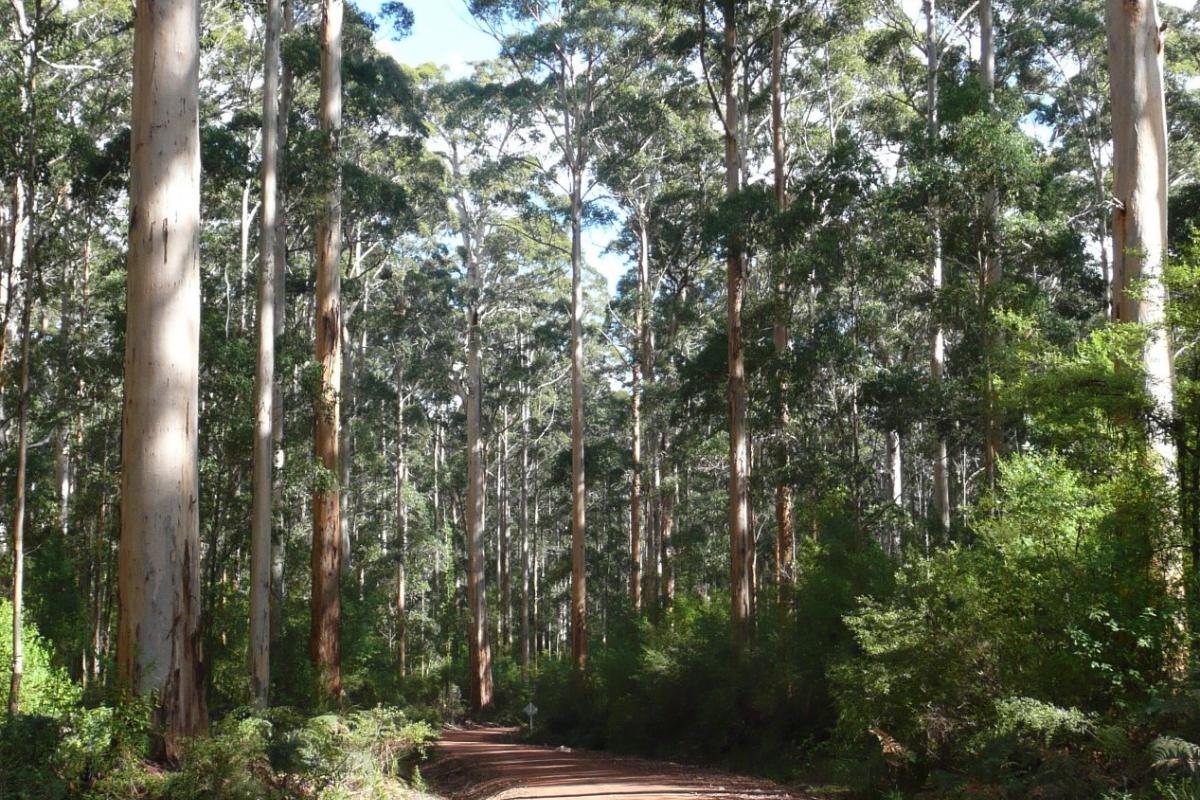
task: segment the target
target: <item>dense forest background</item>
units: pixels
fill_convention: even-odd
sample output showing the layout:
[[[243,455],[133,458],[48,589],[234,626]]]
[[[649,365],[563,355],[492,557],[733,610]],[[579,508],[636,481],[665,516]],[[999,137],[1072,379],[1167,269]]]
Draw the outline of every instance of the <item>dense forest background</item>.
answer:
[[[539,735],[566,743],[725,765],[877,796],[1198,798],[1200,786],[1200,12],[1183,4],[1088,0],[700,0],[470,0],[469,11],[501,50],[465,77],[397,64],[376,42],[407,35],[420,6],[344,7],[336,86],[330,82],[330,12],[341,0],[199,3],[199,313],[197,550],[194,642],[203,739],[165,751],[178,781],[148,766],[176,719],[157,690],[141,698],[117,649],[122,594],[141,579],[121,571],[123,450],[132,446],[130,355],[161,329],[135,322],[130,180],[135,12],[128,1],[11,0],[0,8],[0,582],[18,626],[0,633],[5,679],[23,650],[18,705],[0,726],[0,797],[267,796],[341,791],[329,754],[366,747],[374,778],[395,777],[446,718],[517,720],[533,699]],[[1113,57],[1124,12],[1161,23],[1163,73]],[[629,265],[614,291],[581,251],[587,228],[612,234],[608,252]],[[1120,143],[1157,133],[1171,159],[1128,158]],[[1141,170],[1166,182],[1129,204],[1120,186]],[[1157,101],[1167,110],[1158,131],[1129,119]],[[274,373],[262,373],[265,323]]]

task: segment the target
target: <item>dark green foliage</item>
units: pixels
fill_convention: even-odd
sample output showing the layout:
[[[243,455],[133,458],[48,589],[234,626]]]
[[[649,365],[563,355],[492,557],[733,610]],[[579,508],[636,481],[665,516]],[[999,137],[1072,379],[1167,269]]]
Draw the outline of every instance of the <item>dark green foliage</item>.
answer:
[[[149,762],[148,705],[124,704],[73,712],[63,717],[20,717],[0,722],[0,798],[7,800],[130,800],[264,800],[307,797],[342,798],[362,797],[385,798],[408,796],[406,783],[420,783],[418,767],[435,735],[429,723],[412,721],[401,711],[382,707],[335,716],[309,717],[280,707],[259,715],[240,709],[214,724],[210,733],[191,741],[178,765],[169,770]]]

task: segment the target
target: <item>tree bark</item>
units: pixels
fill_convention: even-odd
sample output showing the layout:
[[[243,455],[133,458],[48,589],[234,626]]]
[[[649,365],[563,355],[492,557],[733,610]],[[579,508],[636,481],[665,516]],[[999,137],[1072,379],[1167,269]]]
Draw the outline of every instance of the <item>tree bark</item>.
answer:
[[[775,456],[776,468],[781,473],[776,483],[775,511],[776,519],[776,581],[781,607],[789,609],[794,576],[792,559],[794,535],[794,503],[793,490],[788,478],[789,456],[785,438],[790,424],[789,387],[786,378],[787,358],[790,353],[790,295],[784,273],[783,253],[779,253],[776,260],[775,293],[775,318],[773,330],[773,344],[776,358],[780,360],[777,387],[777,423]],[[774,9],[775,18],[772,33],[771,75],[772,143],[775,197],[778,213],[784,213],[788,207],[786,159],[782,93],[782,31],[778,1]]]
[[[1002,445],[1002,432],[998,416],[996,383],[993,371],[993,360],[997,337],[992,318],[995,288],[1002,276],[1000,259],[998,254],[999,196],[996,186],[988,186],[984,200],[983,234],[981,238],[981,287],[980,298],[985,384],[983,403],[984,437],[983,457],[985,477],[989,488],[995,490],[997,479],[997,467]],[[994,109],[995,77],[995,42],[992,0],[980,0],[979,15],[981,36],[980,83],[989,112]]]
[[[520,640],[521,652],[520,656],[523,672],[527,678],[531,662],[530,623],[530,597],[531,563],[529,517],[529,489],[530,467],[529,447],[530,431],[530,412],[527,386],[522,386],[521,422],[521,480],[519,504],[519,521],[521,540],[521,592],[520,623],[521,629]],[[526,372],[530,369],[528,357],[524,357]]]
[[[405,444],[405,424],[404,420],[407,398],[404,392],[398,367],[396,385],[397,404],[396,503],[397,530],[396,575],[397,648],[399,674],[402,679],[407,676],[407,630],[408,626],[407,589],[407,570],[409,527],[409,509],[406,495],[408,478],[408,469]]]
[[[1150,443],[1163,476],[1169,481],[1175,481],[1177,454],[1172,432],[1174,409],[1174,364],[1166,315],[1167,291],[1164,279],[1167,241],[1168,165],[1168,137],[1164,90],[1164,41],[1156,0],[1107,0],[1107,18],[1113,133],[1113,186],[1116,205],[1113,220],[1113,295],[1117,321],[1145,325],[1149,335],[1141,357],[1147,393],[1156,415],[1167,423],[1153,425]],[[1159,568],[1171,594],[1182,602],[1186,594],[1182,554],[1168,547],[1159,558]],[[1187,625],[1182,614],[1176,621],[1182,631]],[[1179,658],[1179,670],[1186,668],[1186,658]]]
[[[930,198],[929,210],[931,239],[930,278],[933,305],[931,314],[930,355],[931,382],[936,390],[941,385],[945,367],[945,339],[940,307],[943,285],[943,265],[941,215],[936,195]],[[936,0],[924,0],[924,12],[926,19],[927,93],[927,134],[932,156],[940,138],[938,73],[940,61],[940,42],[937,34],[936,11]],[[940,419],[935,419],[934,424],[935,432],[933,490],[933,503],[937,516],[937,521],[943,532],[948,531],[951,523],[948,447],[945,436],[939,429]]]
[[[643,476],[642,449],[642,407],[644,390],[643,377],[648,356],[649,322],[648,316],[650,287],[649,274],[649,251],[647,226],[643,214],[638,223],[638,296],[635,311],[635,334],[639,353],[631,363],[631,436],[632,470],[630,499],[629,566],[629,588],[631,605],[635,612],[639,612],[642,606],[641,539],[642,534]]]
[[[1165,326],[1167,295],[1163,279],[1167,234],[1167,134],[1163,82],[1163,43],[1156,0],[1107,0],[1114,152],[1113,177],[1116,206],[1113,221],[1114,296],[1117,320],[1145,325],[1151,332],[1143,357],[1147,392],[1159,413],[1169,416],[1173,411],[1174,369],[1168,332]],[[1166,473],[1172,473],[1177,455],[1170,435],[1162,433],[1153,437],[1153,446]]]
[[[571,314],[572,414],[571,425],[572,505],[571,530],[572,535],[571,626],[571,645],[572,659],[576,673],[582,673],[586,666],[587,649],[586,578],[586,540],[585,536],[586,494],[584,455],[584,439],[583,382],[584,378],[582,261],[583,165],[577,157],[572,174],[571,209],[571,234],[572,293]]]
[[[182,741],[207,729],[202,658],[199,565],[199,480],[197,438],[200,313],[200,158],[198,117],[200,8],[198,0],[138,1],[135,18],[126,345],[124,362],[125,388],[122,429],[121,526],[119,557],[119,619],[117,664],[123,686],[138,694],[154,694],[156,702],[155,723],[163,732],[159,753],[172,761],[181,755]]]
[[[343,1],[324,0],[321,40],[319,111],[330,175],[317,228],[316,360],[322,365],[321,393],[316,403],[315,453],[324,470],[313,490],[312,590],[311,601],[310,656],[319,674],[320,690],[326,700],[340,702],[342,694],[340,659],[340,623],[341,525],[339,501],[340,443],[341,342],[343,326],[340,295],[341,209],[340,133],[341,129],[341,69]]]
[[[739,236],[733,235],[727,246],[727,314],[729,431],[730,443],[729,466],[730,585],[732,630],[736,649],[741,653],[747,637],[751,612],[751,565],[750,530],[748,398],[743,347],[742,316],[746,282],[744,246]],[[732,197],[741,192],[738,143],[739,105],[735,75],[737,51],[736,1],[724,0],[724,45],[722,53],[722,81],[725,103],[724,124],[726,188],[727,196]]]
[[[267,0],[265,23],[260,226],[257,330],[258,344],[255,387],[256,411],[253,453],[253,477],[251,523],[250,651],[251,695],[256,706],[264,708],[269,704],[270,674],[270,617],[273,509],[273,438],[275,374],[276,292],[277,249],[275,245],[277,205],[277,174],[281,0]]]
[[[27,437],[28,419],[30,341],[30,321],[33,302],[33,254],[29,253],[24,266],[21,332],[21,354],[17,419],[18,436],[12,536],[13,579],[12,584],[12,662],[8,710],[10,715],[19,714],[21,690],[24,668],[23,627],[24,541],[26,515]],[[33,230],[33,184],[31,180],[30,189],[30,211],[27,222],[29,230]]]
[[[488,634],[485,580],[485,556],[483,548],[485,475],[484,471],[481,410],[483,389],[480,332],[480,310],[477,299],[468,307],[466,412],[467,430],[467,500],[466,505],[467,591],[470,614],[469,657],[470,665],[470,700],[473,710],[480,712],[490,709],[493,702],[493,689],[491,655]],[[473,254],[468,250],[468,267],[472,291],[478,294],[480,278]]]
[[[280,58],[279,103],[277,121],[277,193],[274,246],[275,250],[274,290],[275,310],[274,317],[276,342],[280,340],[285,333],[287,302],[286,298],[287,244],[287,197],[286,162],[293,79],[291,68]],[[276,514],[282,510],[284,481],[282,475],[285,464],[284,435],[284,411],[282,397],[282,384],[279,374],[275,373],[272,386],[272,437],[276,475],[273,481],[272,509]],[[285,548],[285,525],[273,526],[272,548],[271,601],[271,639],[273,644],[279,640],[283,620]],[[294,0],[283,0],[282,37],[291,33],[294,26]]]

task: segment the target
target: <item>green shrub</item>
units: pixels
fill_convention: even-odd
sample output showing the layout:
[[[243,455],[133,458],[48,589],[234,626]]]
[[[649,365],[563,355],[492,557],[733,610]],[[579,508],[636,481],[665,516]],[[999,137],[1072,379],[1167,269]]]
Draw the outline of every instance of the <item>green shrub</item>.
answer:
[[[66,671],[52,664],[51,648],[41,637],[35,625],[27,617],[23,624],[24,670],[21,688],[21,713],[55,717],[60,716],[75,706],[80,701],[81,689],[69,679]],[[10,624],[0,624],[0,675],[4,676],[3,686],[7,687],[13,659],[12,628]],[[0,599],[0,621],[6,623],[12,620],[12,603],[6,599]],[[4,699],[7,704],[8,694],[5,690]]]
[[[963,771],[990,781],[1046,791],[1091,792],[1104,773],[1127,767],[1127,749],[1113,731],[1127,725],[1132,711],[1162,700],[1175,633],[1168,596],[1153,574],[1153,543],[1163,536],[1161,485],[1144,464],[1117,456],[1101,477],[1071,467],[1062,456],[1018,455],[1002,466],[1002,493],[974,519],[975,543],[910,563],[900,572],[897,596],[888,602],[864,598],[847,620],[859,649],[832,670],[842,736],[849,741],[866,741],[872,729],[887,733],[915,756],[920,772]]]

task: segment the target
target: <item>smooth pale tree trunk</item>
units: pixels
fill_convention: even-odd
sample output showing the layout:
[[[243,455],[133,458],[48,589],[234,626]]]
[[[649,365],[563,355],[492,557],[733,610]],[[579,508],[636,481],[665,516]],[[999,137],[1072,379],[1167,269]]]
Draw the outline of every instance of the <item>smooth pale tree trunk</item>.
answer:
[[[506,406],[502,414],[502,429],[499,436],[497,462],[497,482],[498,562],[500,601],[500,621],[501,635],[507,650],[511,654],[511,632],[510,572],[511,568],[508,505],[508,468],[509,449],[508,436],[509,412]]]
[[[935,389],[941,385],[945,369],[945,337],[941,316],[940,305],[944,281],[941,216],[937,197],[932,197],[929,204],[930,230],[932,243],[930,258],[930,282],[933,299],[930,338],[930,365],[931,381]],[[940,138],[938,72],[940,60],[940,44],[937,33],[936,14],[936,0],[924,0],[924,12],[926,19],[927,93],[927,132],[929,147],[937,147]],[[935,420],[933,503],[938,523],[943,531],[948,531],[951,523],[948,447],[945,436],[938,428],[939,420]]]
[[[782,362],[777,389],[777,442],[775,455],[776,467],[782,473],[776,484],[775,508],[776,524],[776,583],[782,608],[790,609],[790,597],[794,579],[792,558],[794,535],[794,503],[793,490],[787,475],[789,460],[785,437],[790,422],[789,385],[783,376],[785,367]],[[775,21],[772,32],[771,76],[772,140],[775,197],[778,211],[782,213],[788,209],[787,176],[782,91],[782,34],[779,8],[777,3],[774,11]],[[785,363],[790,351],[790,295],[783,273],[783,254],[779,253],[776,266],[775,315],[773,330],[773,344],[776,358]]]
[[[27,429],[28,417],[30,325],[33,299],[33,265],[35,260],[38,162],[37,133],[36,72],[39,61],[37,27],[40,19],[29,20],[23,2],[13,2],[15,31],[20,41],[20,63],[19,107],[24,124],[22,143],[25,177],[17,176],[13,210],[13,221],[8,278],[21,274],[22,285],[21,346],[17,428],[17,467],[11,540],[13,569],[12,590],[12,659],[8,708],[11,715],[19,714],[24,670],[23,609],[26,503]],[[13,287],[10,283],[5,301],[5,341]],[[3,351],[0,349],[0,367],[3,367]]]
[[[324,0],[321,36],[319,114],[330,174],[317,229],[316,328],[316,359],[322,366],[321,394],[316,403],[315,454],[325,473],[314,487],[312,507],[313,518],[310,656],[317,670],[324,699],[340,702],[342,696],[340,638],[341,607],[340,590],[341,560],[341,525],[338,482],[340,474],[340,401],[342,358],[341,342],[343,327],[340,292],[341,218],[340,136],[341,130],[341,75],[343,0]]]
[[[1116,204],[1113,219],[1113,294],[1117,321],[1145,325],[1149,334],[1142,356],[1147,393],[1158,415],[1169,421],[1174,413],[1174,364],[1166,317],[1167,291],[1163,274],[1167,255],[1168,137],[1164,91],[1164,41],[1156,0],[1107,0],[1107,18],[1113,133],[1113,189]],[[1150,441],[1161,471],[1170,482],[1176,479],[1176,447],[1169,427],[1156,425]],[[1169,549],[1161,555],[1159,567],[1171,593],[1182,602],[1186,593],[1182,558],[1177,550]],[[1179,658],[1177,668],[1184,669],[1187,658]],[[1181,629],[1186,625],[1181,615],[1177,622]]]
[[[984,472],[989,488],[996,488],[998,461],[1002,445],[1002,432],[998,415],[993,359],[997,343],[997,336],[992,319],[995,288],[1002,276],[1000,259],[998,252],[999,197],[996,187],[987,188],[984,200],[984,220],[980,264],[981,281],[980,302],[984,357],[985,381],[983,404],[984,435],[983,452]],[[994,109],[995,76],[995,38],[992,0],[980,0],[978,11],[981,31],[980,70],[980,85],[990,111]]]
[[[470,619],[469,646],[470,700],[472,708],[478,712],[491,708],[493,701],[493,687],[491,653],[488,636],[485,572],[486,563],[483,543],[485,478],[481,413],[483,385],[479,305],[473,304],[468,308],[467,353],[467,367],[465,399],[467,430],[467,498],[466,502],[467,596]],[[472,287],[480,286],[479,270],[472,252],[468,249],[468,269]]]
[[[396,391],[397,401],[396,487],[395,485],[397,526],[396,579],[397,648],[399,674],[402,679],[407,676],[407,635],[408,619],[407,596],[407,570],[409,527],[409,511],[407,497],[408,470],[405,443],[405,415],[407,399],[400,377],[401,370],[397,369]]]
[[[1148,392],[1160,414],[1169,415],[1173,412],[1173,367],[1170,343],[1165,325],[1167,294],[1163,278],[1167,235],[1167,133],[1163,78],[1163,39],[1155,0],[1109,0],[1107,6],[1114,153],[1113,176],[1116,207],[1113,219],[1114,290],[1117,320],[1149,326],[1150,336],[1143,357]],[[1155,436],[1153,443],[1167,473],[1173,471],[1176,455],[1171,437],[1164,434]]]
[[[160,754],[171,760],[179,758],[183,739],[200,733],[208,727],[202,663],[199,563],[199,480],[197,439],[200,312],[200,165],[198,95],[200,9],[198,0],[138,0],[135,15],[126,346],[124,362],[125,388],[122,429],[121,524],[119,554],[119,615],[117,663],[122,686],[140,695],[152,694],[156,701],[155,723],[163,732]]]
[[[643,478],[642,447],[642,406],[644,390],[643,381],[649,348],[648,343],[650,281],[649,276],[649,236],[644,213],[640,213],[638,228],[638,296],[635,312],[635,333],[639,355],[633,359],[631,366],[631,437],[632,471],[630,501],[629,564],[629,588],[631,605],[635,612],[640,611],[642,606],[641,539],[642,534]]]
[[[742,312],[746,287],[745,254],[742,242],[735,234],[727,246],[727,312],[729,436],[730,440],[729,465],[730,590],[731,598],[731,620],[735,645],[740,654],[747,638],[751,613],[750,482],[748,399],[742,331]],[[739,121],[739,100],[735,77],[737,49],[736,1],[724,0],[724,45],[722,53],[722,80],[725,105],[724,121],[726,192],[730,198],[740,192],[740,162],[737,132]]]
[[[258,343],[255,388],[256,413],[253,449],[252,484],[250,583],[250,655],[251,695],[255,705],[265,708],[269,702],[270,674],[270,616],[273,509],[273,436],[275,376],[276,292],[277,249],[275,243],[278,199],[277,177],[281,0],[267,0],[265,24],[260,224],[257,329]]]
[[[13,577],[12,586],[12,663],[8,709],[11,716],[19,713],[21,690],[24,670],[23,625],[24,541],[26,514],[27,439],[30,353],[30,322],[33,297],[32,253],[24,268],[21,334],[20,374],[17,418],[18,440],[12,535]],[[33,228],[33,213],[29,217],[29,228]]]
[[[887,449],[888,467],[890,482],[890,501],[898,509],[902,510],[904,506],[902,439],[898,431],[890,431],[887,435]],[[897,525],[893,530],[891,542],[891,555],[896,556],[901,555],[902,544],[900,537],[900,529]]]
[[[577,673],[582,673],[586,666],[587,654],[586,569],[586,497],[584,439],[583,381],[584,377],[582,259],[583,170],[582,159],[577,157],[572,176],[571,209],[571,255],[572,277],[571,330],[571,379],[572,401],[571,431],[572,499],[571,534],[572,571],[570,615],[572,660]]]
[[[287,194],[284,168],[288,141],[288,118],[290,113],[293,82],[291,68],[281,63],[277,125],[277,194],[274,244],[276,253],[274,277],[275,283],[275,341],[279,341],[284,334],[286,326],[287,217]],[[272,548],[271,601],[271,644],[278,642],[282,628],[284,596],[285,527],[273,526]],[[285,455],[283,443],[284,421],[281,378],[277,371],[274,376],[272,388],[272,436],[275,474],[272,505],[276,514],[283,510],[283,486],[282,472],[285,464]],[[294,26],[293,0],[283,0],[282,35],[290,34]]]
[[[530,627],[530,581],[531,564],[529,518],[529,493],[530,459],[529,455],[530,417],[528,387],[523,385],[521,413],[521,480],[519,504],[519,522],[521,541],[521,590],[520,625],[521,629],[520,640],[521,652],[520,656],[523,672],[527,678],[531,662]],[[527,355],[524,359],[527,374],[530,368]]]
[[[675,581],[673,536],[675,528],[675,512],[678,496],[678,474],[673,471],[670,477],[670,482],[663,493],[659,530],[660,563],[662,564],[662,611],[668,611],[674,603],[676,583]],[[665,431],[662,435],[663,446],[662,451],[665,455],[668,451],[667,438]]]
[[[252,180],[247,180],[243,186],[242,199],[240,234],[240,261],[239,288],[242,296],[239,301],[238,332],[245,333],[247,325],[246,321],[247,309],[246,295],[249,269],[250,235],[254,219],[261,207],[257,204],[252,208],[249,203],[252,184]],[[226,327],[228,336],[228,318]]]

